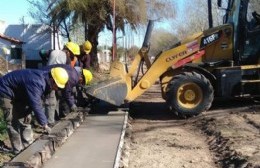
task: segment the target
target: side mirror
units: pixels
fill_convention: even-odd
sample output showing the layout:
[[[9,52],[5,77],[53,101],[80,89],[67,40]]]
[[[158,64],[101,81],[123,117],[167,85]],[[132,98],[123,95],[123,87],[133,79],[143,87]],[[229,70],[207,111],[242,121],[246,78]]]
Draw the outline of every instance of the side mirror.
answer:
[[[222,0],[218,0],[217,3],[218,7],[222,7]]]

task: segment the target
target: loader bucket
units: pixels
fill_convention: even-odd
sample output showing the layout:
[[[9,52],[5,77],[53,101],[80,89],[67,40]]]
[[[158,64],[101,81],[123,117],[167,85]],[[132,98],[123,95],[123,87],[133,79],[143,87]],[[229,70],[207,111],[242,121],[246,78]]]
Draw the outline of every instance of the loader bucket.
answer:
[[[124,80],[123,80],[120,78],[115,78],[117,79],[112,79],[106,80],[91,86],[92,87],[86,88],[86,93],[96,98],[104,101],[114,105],[119,106],[124,103],[124,100],[127,94],[127,85]]]

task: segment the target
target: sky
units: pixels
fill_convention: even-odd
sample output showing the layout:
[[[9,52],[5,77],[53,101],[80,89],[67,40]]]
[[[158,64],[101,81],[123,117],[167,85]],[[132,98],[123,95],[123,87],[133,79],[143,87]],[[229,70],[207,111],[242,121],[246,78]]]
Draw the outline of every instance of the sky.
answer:
[[[24,17],[25,24],[35,23],[27,11],[31,9],[30,8],[31,5],[26,1],[28,0],[0,0],[1,4],[0,16],[0,20],[5,21],[7,25],[10,24],[21,24],[22,22],[22,18]],[[112,46],[112,34],[110,31],[106,31],[99,34],[99,41],[100,45],[103,45]],[[118,36],[119,42],[123,43],[123,39],[126,40],[119,34]],[[134,40],[137,41],[138,39]],[[139,41],[138,41],[139,43],[141,42]]]
[[[0,20],[4,21],[8,24],[18,24],[22,23],[21,21],[22,17],[24,17],[25,23],[29,23],[33,22],[33,21],[29,15],[28,12],[30,5],[26,0],[0,0],[1,4],[0,16]]]
[[[5,21],[7,25],[8,24],[21,24],[22,22],[22,18],[24,18],[24,22],[25,24],[29,24],[34,22],[32,18],[30,16],[28,12],[29,11],[31,6],[27,1],[28,0],[0,0],[1,4],[0,16],[0,20]],[[119,32],[118,37],[118,42],[122,44],[124,44],[128,41],[133,41],[130,43],[138,43],[137,46],[141,45],[143,41],[143,35],[142,37],[143,32],[138,32],[132,37],[136,37],[133,39],[129,39],[128,40],[126,36],[123,37]],[[100,33],[99,43],[102,45],[107,45],[111,46],[112,45],[111,41],[112,37],[112,33],[110,31],[108,32],[104,32]],[[130,36],[132,35],[131,33]]]

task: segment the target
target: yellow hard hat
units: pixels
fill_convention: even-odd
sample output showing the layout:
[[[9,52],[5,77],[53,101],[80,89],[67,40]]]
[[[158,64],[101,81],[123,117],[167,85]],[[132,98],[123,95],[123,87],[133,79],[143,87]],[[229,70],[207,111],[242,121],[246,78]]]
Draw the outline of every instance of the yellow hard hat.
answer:
[[[92,80],[93,76],[91,72],[89,70],[83,69],[82,72],[83,70],[83,75],[85,79],[85,84],[88,85]]]
[[[2,50],[5,55],[6,55],[11,52],[5,47],[3,47]]]
[[[90,53],[92,48],[92,44],[88,41],[85,41],[83,45],[83,49],[85,53],[89,54]]]
[[[75,55],[80,55],[80,48],[78,44],[72,42],[68,42],[64,45]]]
[[[66,84],[69,78],[67,71],[63,68],[59,67],[56,67],[51,69],[51,74],[55,82],[59,88],[65,88],[65,84]]]

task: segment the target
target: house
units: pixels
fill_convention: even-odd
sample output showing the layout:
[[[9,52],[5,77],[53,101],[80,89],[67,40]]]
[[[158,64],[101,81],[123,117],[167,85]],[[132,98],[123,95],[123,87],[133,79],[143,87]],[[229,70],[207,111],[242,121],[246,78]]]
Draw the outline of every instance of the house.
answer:
[[[18,39],[23,42],[22,47],[21,45],[22,51],[20,58],[21,58],[23,52],[24,56],[25,56],[26,68],[38,68],[42,66],[42,61],[39,55],[39,51],[42,49],[59,49],[63,47],[62,38],[55,33],[55,35],[52,31],[51,27],[47,25],[41,24],[29,24],[9,25],[5,25],[0,23],[0,33],[4,34],[6,36],[11,37],[15,39]],[[10,45],[5,46],[11,50],[15,46]]]
[[[104,49],[100,51],[97,53],[97,55],[99,67],[100,70],[103,70],[108,71],[110,69],[111,55],[111,51],[106,49]]]
[[[22,51],[22,45],[26,42],[21,41],[18,39],[11,37],[5,35],[0,33],[0,47],[1,49],[5,49],[9,48],[11,50],[10,54],[9,52],[7,53],[3,53],[6,55],[10,55],[11,57],[11,59],[21,59]]]
[[[24,66],[25,68],[25,61],[22,61],[22,46],[24,43],[24,42],[19,40],[12,37],[10,37],[0,33],[0,71],[1,76],[6,73],[13,70],[18,69],[22,69]]]

